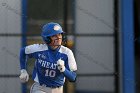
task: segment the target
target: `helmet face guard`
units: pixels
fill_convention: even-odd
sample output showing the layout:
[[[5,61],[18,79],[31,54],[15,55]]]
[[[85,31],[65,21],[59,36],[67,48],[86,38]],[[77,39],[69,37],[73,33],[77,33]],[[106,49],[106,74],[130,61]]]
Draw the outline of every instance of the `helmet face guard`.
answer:
[[[61,34],[62,34],[62,40],[63,42],[65,35],[64,37],[64,33],[61,26],[57,23],[55,23],[51,22],[51,23],[46,24],[43,26],[41,35],[43,39],[45,42],[45,43],[50,44],[52,41],[50,37],[54,35]]]

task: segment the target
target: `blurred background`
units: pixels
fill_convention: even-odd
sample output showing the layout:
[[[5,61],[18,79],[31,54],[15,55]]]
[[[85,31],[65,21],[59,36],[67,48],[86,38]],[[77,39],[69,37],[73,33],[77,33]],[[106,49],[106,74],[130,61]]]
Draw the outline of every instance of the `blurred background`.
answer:
[[[43,43],[40,35],[41,31],[42,25],[51,22],[56,22],[60,24],[63,28],[66,33],[67,39],[67,43],[64,45],[68,47],[74,52],[78,67],[77,75],[77,82],[73,83],[66,81],[64,88],[64,93],[140,93],[140,42],[140,1],[138,0],[0,0],[0,64],[0,93],[29,93],[29,90],[33,82],[31,78],[32,74],[32,70],[34,65],[34,59],[28,59],[28,67],[27,69],[30,74],[30,78],[29,82],[25,84],[21,84],[19,77],[20,72],[19,59],[19,52],[20,48],[30,44]]]

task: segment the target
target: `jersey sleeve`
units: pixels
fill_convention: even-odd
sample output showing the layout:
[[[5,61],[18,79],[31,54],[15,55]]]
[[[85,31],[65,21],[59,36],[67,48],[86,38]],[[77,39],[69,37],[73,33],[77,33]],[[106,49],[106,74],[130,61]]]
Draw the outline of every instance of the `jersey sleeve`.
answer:
[[[27,57],[25,53],[25,47],[24,47],[20,49],[20,68],[22,69],[26,69],[26,65]]]
[[[71,82],[75,82],[76,80],[77,75],[75,71],[77,70],[77,66],[73,53],[70,49],[67,49],[66,53],[68,58],[68,63],[69,69],[66,68],[64,72],[63,72],[65,77]]]
[[[71,71],[76,71],[77,69],[77,65],[72,51],[70,49],[68,52],[68,64]]]
[[[30,45],[26,47],[25,48],[25,54],[31,54],[37,51],[39,47],[39,44],[32,44],[34,45]]]
[[[20,65],[21,69],[26,69],[26,66],[28,57],[33,58],[31,57],[35,58],[37,56],[36,53],[36,52],[46,50],[47,48],[45,45],[41,44],[32,44],[34,45],[30,45],[23,48],[21,48],[20,53]]]
[[[20,49],[20,65],[21,69],[26,69],[27,61],[27,60],[30,56],[31,59],[33,56],[33,52],[31,52],[34,47],[33,45],[29,45],[31,46],[27,46]]]

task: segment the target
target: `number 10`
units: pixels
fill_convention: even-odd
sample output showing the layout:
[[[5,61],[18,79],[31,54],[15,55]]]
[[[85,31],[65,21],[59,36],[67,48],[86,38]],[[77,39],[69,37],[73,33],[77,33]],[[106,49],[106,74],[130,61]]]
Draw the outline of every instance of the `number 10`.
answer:
[[[47,69],[45,75],[45,76],[54,77],[55,77],[56,73],[54,70],[51,70]]]

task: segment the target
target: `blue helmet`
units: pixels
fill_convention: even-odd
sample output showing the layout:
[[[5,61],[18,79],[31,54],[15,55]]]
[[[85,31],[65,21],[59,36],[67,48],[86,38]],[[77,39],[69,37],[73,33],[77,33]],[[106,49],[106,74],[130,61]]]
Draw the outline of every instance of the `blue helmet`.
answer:
[[[45,42],[50,43],[51,41],[50,40],[50,36],[56,35],[57,34],[64,33],[61,26],[57,23],[51,22],[47,24],[46,24],[42,27],[42,31],[41,35],[44,41],[47,41]]]

